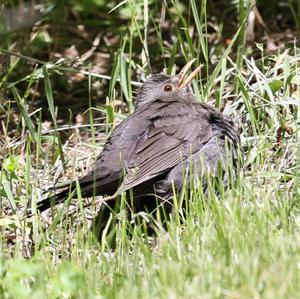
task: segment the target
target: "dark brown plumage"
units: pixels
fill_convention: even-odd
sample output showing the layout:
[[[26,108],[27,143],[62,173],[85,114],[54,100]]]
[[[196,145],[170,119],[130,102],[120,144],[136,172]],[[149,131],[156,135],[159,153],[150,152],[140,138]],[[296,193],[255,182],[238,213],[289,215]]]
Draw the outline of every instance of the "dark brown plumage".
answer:
[[[168,199],[172,197],[174,186],[177,191],[181,189],[183,182],[191,164],[193,165],[195,175],[204,177],[208,170],[213,175],[220,164],[234,163],[237,155],[237,149],[239,142],[239,134],[235,129],[232,122],[217,110],[209,105],[197,102],[189,84],[196,72],[195,70],[187,79],[185,76],[190,64],[176,76],[169,76],[161,74],[155,75],[145,82],[138,92],[135,105],[135,112],[115,128],[105,145],[102,152],[96,161],[93,170],[80,179],[79,183],[83,197],[90,197],[95,195],[114,196],[115,198],[123,192],[132,188],[138,203],[139,197],[144,197],[149,193],[155,193],[158,199]],[[39,211],[44,211],[52,205],[64,202],[67,198],[70,191],[75,189],[75,182],[64,186],[61,191],[53,196],[39,202],[37,207]],[[230,145],[229,152],[226,148],[226,139]]]

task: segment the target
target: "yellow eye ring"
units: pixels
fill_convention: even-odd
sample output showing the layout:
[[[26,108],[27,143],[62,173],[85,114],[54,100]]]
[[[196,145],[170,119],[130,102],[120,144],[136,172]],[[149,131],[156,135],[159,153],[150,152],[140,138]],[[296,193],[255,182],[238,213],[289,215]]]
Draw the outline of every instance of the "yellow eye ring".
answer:
[[[169,92],[171,92],[173,90],[173,86],[169,84],[168,84],[164,86],[164,91]]]

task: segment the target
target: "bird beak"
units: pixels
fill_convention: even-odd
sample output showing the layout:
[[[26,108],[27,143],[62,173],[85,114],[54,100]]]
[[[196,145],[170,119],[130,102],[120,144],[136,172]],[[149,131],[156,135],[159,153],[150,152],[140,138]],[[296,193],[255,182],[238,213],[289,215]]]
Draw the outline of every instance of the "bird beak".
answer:
[[[187,63],[182,69],[178,75],[177,75],[179,79],[178,85],[178,89],[184,88],[185,86],[189,84],[192,80],[200,71],[203,66],[204,65],[199,65],[189,76],[185,78],[186,75],[191,66],[196,60],[197,59],[193,59]]]

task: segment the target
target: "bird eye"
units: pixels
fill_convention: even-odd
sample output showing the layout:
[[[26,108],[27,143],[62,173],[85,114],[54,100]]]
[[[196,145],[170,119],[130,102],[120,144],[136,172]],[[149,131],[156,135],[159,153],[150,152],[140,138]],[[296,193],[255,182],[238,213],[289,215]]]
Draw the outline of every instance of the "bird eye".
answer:
[[[172,91],[173,87],[172,85],[168,84],[164,86],[164,91],[168,92]]]

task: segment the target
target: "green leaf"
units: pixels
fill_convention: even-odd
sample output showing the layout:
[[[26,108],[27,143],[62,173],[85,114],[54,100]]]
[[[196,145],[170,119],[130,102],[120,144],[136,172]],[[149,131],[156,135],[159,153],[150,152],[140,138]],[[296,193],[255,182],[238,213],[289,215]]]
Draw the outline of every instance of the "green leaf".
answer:
[[[12,192],[11,187],[11,186],[5,175],[4,174],[1,178],[1,183],[3,187],[4,191],[13,211],[15,212],[16,208],[16,204],[15,199]]]
[[[24,103],[19,94],[17,90],[13,85],[11,88],[15,99],[17,103],[19,109],[25,122],[26,126],[28,129],[31,135],[36,142],[38,141],[37,135],[34,128],[34,125],[29,115]]]
[[[279,90],[283,87],[283,82],[279,80],[274,80],[270,82],[269,85],[270,88],[273,93],[277,92]]]
[[[45,84],[45,90],[48,104],[52,120],[53,120],[54,127],[57,131],[57,125],[55,112],[53,96],[51,84],[46,66],[43,66],[43,72]],[[65,164],[65,160],[61,142],[59,136],[58,132],[56,131],[56,136],[57,136],[58,140],[58,146],[59,154],[63,163],[64,166]]]
[[[18,163],[18,161],[19,157],[18,156],[10,155],[8,158],[3,161],[3,165],[2,163],[4,169],[11,173],[12,172],[13,172],[17,169]]]
[[[113,123],[114,121],[114,110],[112,106],[113,105],[106,105],[106,113],[108,120],[109,123]]]

